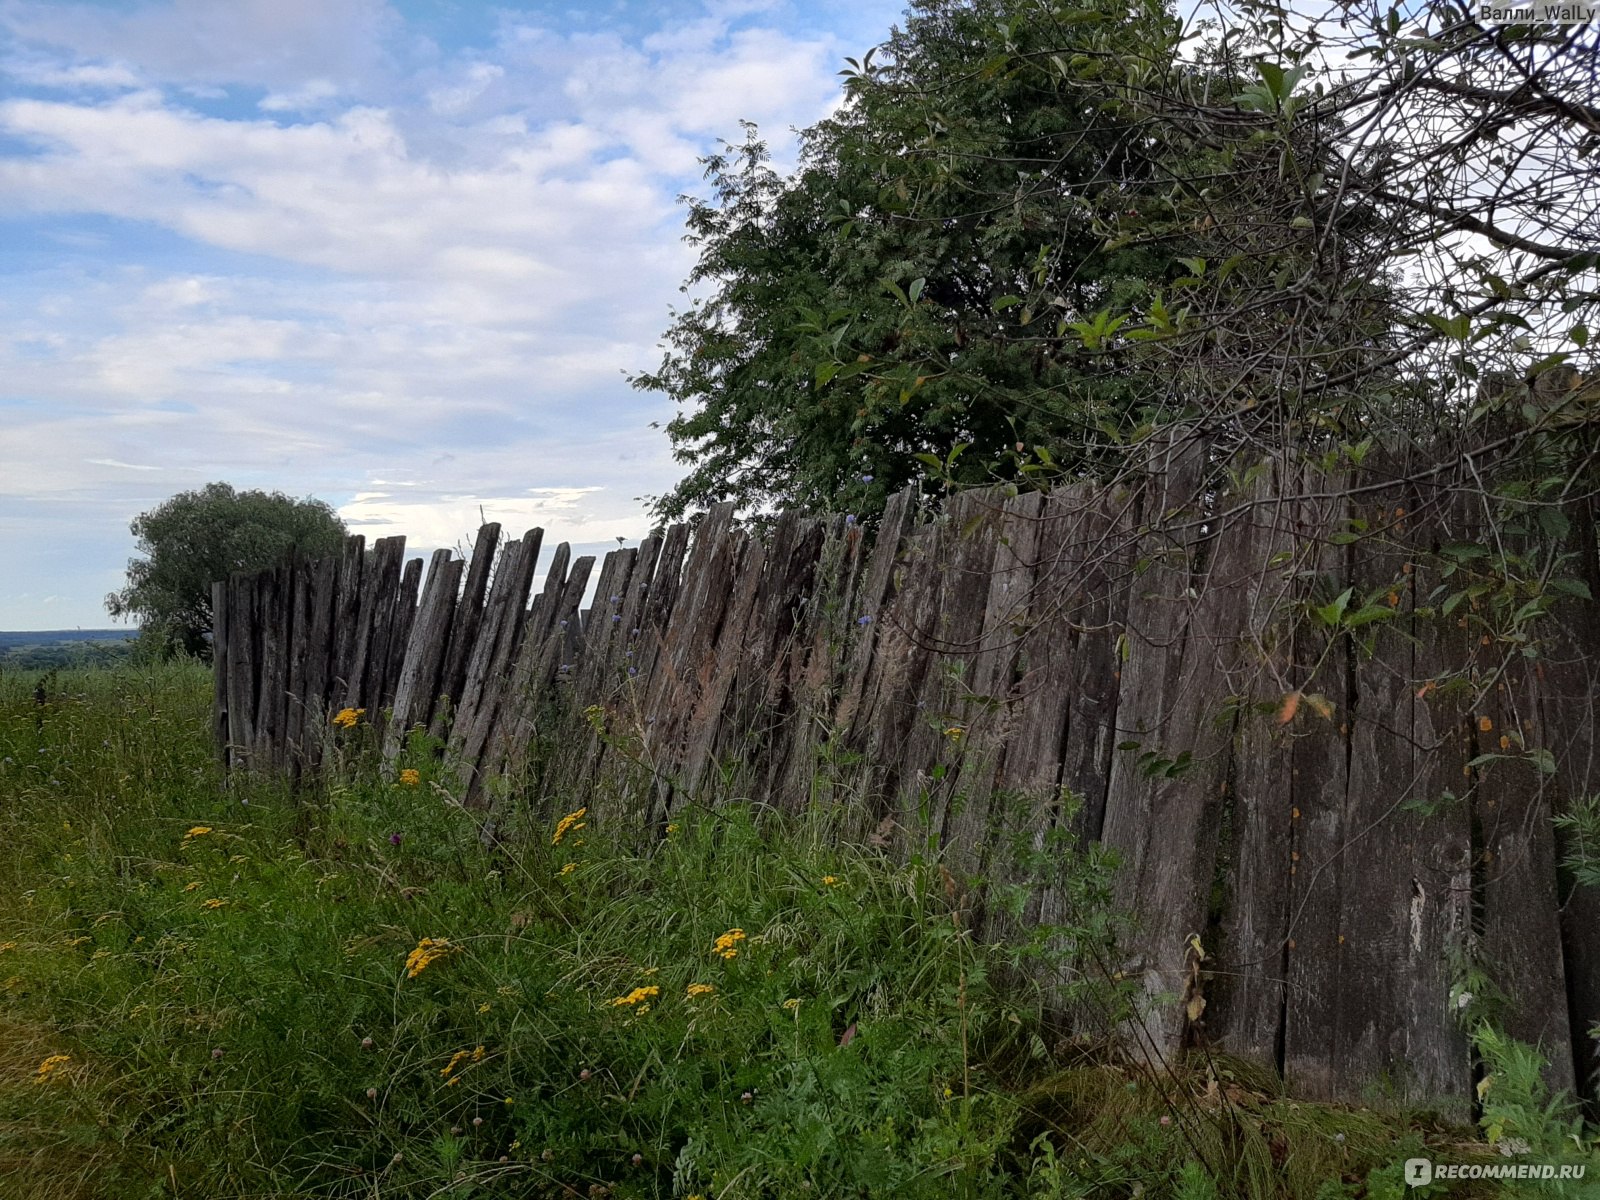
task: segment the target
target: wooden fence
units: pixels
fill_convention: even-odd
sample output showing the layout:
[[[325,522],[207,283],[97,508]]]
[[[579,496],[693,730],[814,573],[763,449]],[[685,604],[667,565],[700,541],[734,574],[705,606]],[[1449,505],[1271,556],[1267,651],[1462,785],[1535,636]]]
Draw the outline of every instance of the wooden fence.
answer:
[[[365,709],[392,764],[419,730],[439,738],[471,804],[516,788],[551,815],[586,802],[594,815],[658,830],[684,798],[750,797],[794,809],[818,800],[849,805],[858,829],[892,839],[936,835],[952,870],[971,879],[1003,875],[1006,844],[1065,825],[1120,852],[1119,898],[1135,920],[1122,969],[1140,982],[1144,1008],[1131,1036],[1155,1054],[1202,1045],[1276,1066],[1294,1093],[1311,1098],[1397,1097],[1469,1105],[1474,1064],[1453,1010],[1452,984],[1467,955],[1484,964],[1505,996],[1504,1026],[1550,1055],[1552,1083],[1592,1088],[1600,1004],[1600,901],[1565,875],[1555,816],[1600,790],[1600,611],[1580,594],[1600,595],[1592,500],[1565,506],[1567,556],[1545,571],[1550,611],[1529,623],[1526,588],[1512,599],[1475,568],[1488,555],[1482,518],[1442,474],[1269,463],[1220,474],[1203,445],[1172,441],[1120,487],[1064,486],[1046,494],[965,493],[931,516],[907,492],[894,497],[871,535],[849,517],[781,516],[763,540],[735,529],[729,507],[604,556],[592,605],[581,607],[595,563],[558,546],[531,601],[541,532],[501,545],[498,525],[482,528],[468,565],[444,551],[404,565],[402,539],[350,539],[343,555],[215,585],[216,737],[229,766],[304,774],[328,753],[338,709]],[[1045,892],[1027,915],[1048,920],[1061,899]]]

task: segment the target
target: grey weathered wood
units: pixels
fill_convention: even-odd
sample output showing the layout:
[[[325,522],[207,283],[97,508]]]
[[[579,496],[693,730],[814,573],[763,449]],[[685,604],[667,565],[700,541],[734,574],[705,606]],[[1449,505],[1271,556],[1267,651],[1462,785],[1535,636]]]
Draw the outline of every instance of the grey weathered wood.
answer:
[[[1312,598],[1304,580],[1316,573],[1317,542],[1306,538],[1295,496],[1306,482],[1299,468],[1277,461],[1250,500],[1254,506],[1248,515],[1257,561],[1274,566],[1253,572],[1243,599],[1247,609],[1239,660],[1241,679],[1235,690],[1233,768],[1225,805],[1224,851],[1230,867],[1205,986],[1205,1041],[1228,1053],[1262,1063],[1278,1064],[1285,1005],[1285,948],[1289,935],[1292,855],[1295,821],[1293,747],[1296,737],[1329,737],[1336,713],[1325,717],[1298,692],[1315,691],[1295,657],[1294,630],[1296,608]],[[1284,719],[1292,696],[1299,710]]]
[[[214,744],[220,766],[226,771],[231,765],[229,749],[228,709],[230,701],[229,688],[229,653],[228,640],[230,592],[226,579],[211,584],[211,600],[213,617],[212,640],[213,680],[213,701],[212,728]]]
[[[1164,441],[1149,472],[1113,486],[1067,485],[1046,496],[977,493],[947,499],[939,518],[918,525],[909,492],[894,499],[876,541],[840,518],[779,517],[762,543],[734,529],[730,507],[605,558],[594,607],[578,611],[595,561],[558,549],[539,598],[526,608],[539,536],[508,545],[494,570],[480,552],[474,619],[461,563],[437,554],[418,605],[421,563],[405,567],[389,538],[368,557],[352,538],[343,557],[230,579],[216,588],[215,730],[229,766],[294,771],[315,763],[331,705],[394,706],[384,752],[430,720],[454,651],[466,657],[450,745],[471,802],[484,802],[488,778],[518,772],[545,805],[580,796],[619,824],[658,824],[681,797],[751,796],[796,809],[818,799],[845,807],[847,828],[905,844],[929,815],[954,875],[1006,880],[1013,839],[1039,846],[1068,820],[1067,794],[1080,797],[1073,832],[1102,838],[1125,858],[1118,892],[1138,923],[1120,966],[1143,984],[1142,1020],[1123,1032],[1150,1059],[1202,1044],[1280,1067],[1296,1095],[1351,1099],[1374,1087],[1467,1111],[1472,1060],[1447,1008],[1452,959],[1481,919],[1481,953],[1499,967],[1513,1033],[1544,1041],[1557,1085],[1590,1068],[1583,1033],[1600,1015],[1600,900],[1560,886],[1550,816],[1600,789],[1600,609],[1574,598],[1545,626],[1533,661],[1438,618],[1437,596],[1452,586],[1410,548],[1479,538],[1468,512],[1443,506],[1434,487],[1351,490],[1366,478],[1406,478],[1405,462],[1370,463],[1350,480],[1277,464],[1245,487],[1203,477],[1211,467],[1199,442]],[[1349,586],[1363,602],[1393,586],[1392,616],[1353,637],[1306,616]],[[1600,589],[1592,523],[1575,532],[1576,573]],[[1140,769],[1141,751],[1192,756],[1171,779]],[[1040,890],[1023,921],[1062,919],[1068,897]],[[957,891],[986,937],[1014,928]],[[1476,696],[1426,686],[1454,674],[1478,685]],[[1523,749],[1549,749],[1557,774],[1535,771]],[[596,739],[583,710],[600,705],[609,735]],[[1354,514],[1370,536],[1340,544]],[[1288,695],[1300,695],[1298,716],[1280,721]],[[1466,767],[1483,750],[1510,757]]]
[[[356,660],[360,623],[362,592],[366,565],[365,538],[361,535],[352,535],[346,538],[341,555],[335,594],[335,608],[332,627],[336,638],[331,646],[328,688],[329,708],[345,707],[351,686],[351,675]]]
[[[1560,811],[1569,812],[1586,798],[1600,795],[1600,652],[1600,606],[1569,596],[1560,602],[1549,619],[1552,625],[1535,668],[1538,681],[1541,729],[1531,744],[1550,750],[1555,762],[1555,803]],[[1574,1072],[1590,1099],[1600,1098],[1600,1040],[1585,1032],[1600,1029],[1600,888],[1566,879],[1558,901],[1568,988],[1569,1024],[1573,1032]],[[1600,598],[1600,540],[1596,540],[1596,500],[1591,494],[1565,506],[1571,529],[1566,544],[1569,577],[1583,584],[1591,597]],[[1560,834],[1557,849],[1564,855],[1575,850],[1570,834]]]
[[[363,569],[359,609],[356,619],[355,641],[346,682],[345,704],[351,707],[368,709],[370,721],[376,721],[379,715],[384,657],[380,642],[385,637],[398,590],[405,543],[404,536],[397,535],[380,539],[375,543],[373,553]]]
[[[476,647],[479,627],[482,621],[489,580],[501,534],[501,524],[489,521],[481,526],[474,541],[465,585],[455,609],[439,685],[441,694],[449,697],[451,702],[443,711],[454,714],[459,709],[472,656]],[[445,736],[448,732],[437,715],[430,731],[436,736]]]
[[[392,709],[412,625],[415,620],[423,565],[420,557],[406,562],[402,570],[393,604],[389,611],[382,635],[376,639],[375,661],[381,664],[381,672],[374,691],[379,708],[386,713]]]
[[[292,557],[292,623],[287,646],[287,672],[285,724],[283,739],[284,764],[293,780],[298,781],[305,765],[306,709],[307,662],[310,634],[313,572],[309,564],[296,552]]]
[[[415,729],[426,729],[438,693],[463,564],[447,549],[435,550],[431,560],[417,615],[410,627],[396,685],[393,712],[385,737],[384,755],[391,760],[403,747],[406,737]]]
[[[259,665],[253,636],[257,611],[256,599],[261,577],[234,572],[228,580],[229,599],[228,644],[229,673],[228,736],[230,762],[235,768],[253,766],[255,700]]]
[[[477,797],[480,782],[479,762],[494,733],[494,726],[512,662],[518,649],[526,615],[526,606],[542,538],[542,530],[534,529],[507,547],[496,575],[463,690],[463,704],[452,739],[453,751],[464,781],[469,787],[469,799]]]
[[[304,674],[304,690],[300,697],[303,708],[303,750],[307,768],[316,768],[330,733],[328,705],[333,664],[338,638],[334,623],[337,612],[341,559],[330,556],[311,566],[311,586]]]
[[[1189,937],[1203,931],[1215,846],[1215,827],[1206,825],[1218,808],[1227,739],[1217,736],[1215,695],[1208,687],[1218,671],[1214,640],[1195,627],[1207,618],[1225,619],[1232,601],[1222,589],[1223,571],[1207,586],[1199,587],[1201,473],[1205,448],[1194,438],[1156,444],[1144,508],[1151,533],[1139,549],[1149,566],[1135,585],[1127,617],[1128,661],[1122,666],[1118,718],[1118,741],[1139,744],[1114,758],[1102,839],[1124,857],[1116,897],[1137,923],[1129,939],[1130,969],[1142,990],[1140,1021],[1128,1036],[1148,1056],[1163,1063],[1181,1047],[1187,1030],[1183,999],[1189,968]],[[1192,756],[1188,771],[1172,779],[1153,775],[1142,755],[1173,761],[1184,750]]]

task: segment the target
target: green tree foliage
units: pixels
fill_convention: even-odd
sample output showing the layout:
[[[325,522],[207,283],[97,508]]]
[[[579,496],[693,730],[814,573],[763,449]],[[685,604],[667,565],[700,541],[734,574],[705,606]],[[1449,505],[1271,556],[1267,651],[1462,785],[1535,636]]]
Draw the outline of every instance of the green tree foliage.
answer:
[[[847,72],[840,112],[803,133],[798,170],[779,174],[755,131],[705,162],[712,195],[689,202],[689,238],[701,251],[657,368],[633,379],[679,404],[667,431],[689,474],[656,508],[667,519],[725,498],[752,512],[784,504],[872,512],[892,490],[932,469],[953,483],[1117,472],[1154,427],[1184,425],[1225,448],[1329,450],[1370,436],[1422,438],[1477,418],[1470,401],[1480,364],[1559,365],[1568,325],[1583,347],[1600,240],[1592,155],[1597,116],[1590,32],[1487,28],[1449,2],[1430,8],[1414,28],[1390,11],[1309,24],[1275,1],[1231,5],[1227,26],[1185,27],[1162,0],[914,0],[901,29]]]
[[[238,491],[226,483],[211,483],[200,489],[181,493],[135,519],[130,527],[143,557],[129,561],[126,587],[106,597],[106,606],[113,617],[140,620],[142,636],[164,652],[210,657],[206,636],[212,628],[211,584],[239,570],[258,570],[273,566],[291,549],[311,557],[337,552],[346,532],[344,524],[327,503],[310,498],[297,500],[276,492]]]
[[[1137,393],[1124,367],[1066,347],[1057,327],[1061,316],[1098,310],[1142,295],[1178,250],[1170,247],[1109,247],[1093,221],[1097,208],[1151,176],[1134,131],[1116,107],[1112,86],[1069,92],[1035,59],[1072,36],[1105,52],[1135,52],[1142,39],[1169,37],[1172,26],[1158,9],[1130,23],[1124,6],[1105,3],[1072,14],[1079,24],[1031,20],[1013,0],[922,0],[884,47],[847,73],[848,102],[836,117],[805,131],[801,170],[791,179],[777,174],[752,129],[744,143],[706,161],[714,198],[690,203],[689,228],[702,254],[689,286],[711,285],[709,295],[676,317],[661,367],[634,382],[666,393],[685,408],[668,432],[693,473],[658,506],[667,517],[725,497],[752,507],[785,502],[816,506],[844,503],[863,511],[922,470],[916,454],[946,456],[960,443],[976,449],[954,472],[975,479],[1036,443],[1092,429],[1102,412],[1119,415],[1136,406]],[[1066,309],[1046,311],[1028,303],[1043,279],[1059,280]]]

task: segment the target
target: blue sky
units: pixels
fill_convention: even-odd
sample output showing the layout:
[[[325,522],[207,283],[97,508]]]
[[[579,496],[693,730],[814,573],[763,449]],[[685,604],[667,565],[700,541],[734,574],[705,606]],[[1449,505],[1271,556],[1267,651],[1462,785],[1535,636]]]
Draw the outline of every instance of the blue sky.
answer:
[[[658,341],[692,260],[675,197],[701,184],[696,159],[754,119],[784,157],[791,127],[809,125],[837,103],[841,61],[884,39],[902,0],[565,5],[359,0],[184,0],[147,4],[0,0],[0,552],[0,629],[96,627],[134,549],[127,522],[172,494],[216,480],[325,499],[368,538],[405,532],[413,553],[466,542],[483,512],[517,534],[532,524],[593,551],[639,537],[649,525],[637,497],[665,491],[680,473],[655,422],[673,413],[666,399],[630,390],[623,373],[656,365]]]

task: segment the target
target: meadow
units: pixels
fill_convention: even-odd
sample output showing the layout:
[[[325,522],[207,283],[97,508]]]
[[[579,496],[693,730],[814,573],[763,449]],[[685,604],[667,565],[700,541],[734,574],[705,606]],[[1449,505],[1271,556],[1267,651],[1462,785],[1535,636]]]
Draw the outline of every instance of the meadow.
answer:
[[[1124,1012],[1121,985],[1093,967],[1116,960],[1110,862],[1093,851],[1053,845],[1037,857],[1034,887],[1050,887],[1069,916],[1046,928],[1003,919],[1029,904],[1027,883],[990,901],[1010,939],[982,937],[969,895],[930,849],[907,856],[843,836],[836,811],[783,816],[751,803],[681,807],[662,828],[609,828],[592,796],[545,797],[513,786],[500,799],[493,828],[459,803],[432,747],[417,741],[394,768],[381,767],[364,713],[344,716],[332,770],[313,788],[221,775],[208,734],[210,675],[203,666],[182,663],[53,674],[40,705],[33,673],[0,673],[0,1197],[10,1200],[80,1197],[593,1197],[731,1200],[803,1197],[1012,1197],[1335,1198],[1503,1194],[1488,1184],[1404,1188],[1404,1159],[1494,1160],[1479,1130],[1391,1106],[1325,1107],[1286,1100],[1261,1073],[1215,1058],[1156,1073],[1114,1055],[1103,1038]],[[1572,1108],[1541,1094],[1536,1060],[1523,1048],[1480,1044],[1498,1090],[1488,1089],[1484,1114],[1549,1156],[1595,1145]]]

